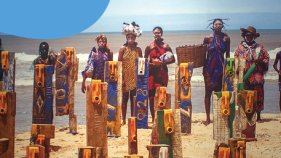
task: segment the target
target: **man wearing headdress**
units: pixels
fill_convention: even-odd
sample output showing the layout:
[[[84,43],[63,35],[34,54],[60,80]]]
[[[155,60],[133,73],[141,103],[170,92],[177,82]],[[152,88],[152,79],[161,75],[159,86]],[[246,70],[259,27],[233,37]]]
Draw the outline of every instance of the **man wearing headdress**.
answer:
[[[222,28],[224,28],[224,24],[223,20],[228,20],[226,19],[215,19],[209,24],[208,28],[211,24],[212,25],[211,29],[213,30],[213,33],[208,36],[205,37],[203,43],[208,45],[208,49],[207,58],[203,68],[203,72],[205,85],[205,100],[206,120],[205,125],[209,125],[210,123],[210,101],[211,95],[213,91],[217,92],[221,91],[222,87],[223,68],[224,60],[224,54],[226,54],[226,58],[229,58],[230,46],[230,39],[226,33],[221,32]]]
[[[268,70],[269,59],[269,55],[265,49],[263,45],[257,44],[255,41],[256,38],[260,36],[260,34],[256,32],[255,28],[251,26],[249,26],[245,29],[243,28],[239,29],[242,31],[242,36],[244,40],[244,42],[243,40],[235,51],[234,57],[237,58],[241,58],[246,59],[246,61],[245,74],[253,64],[256,64],[255,68],[249,77],[248,77],[245,82],[247,91],[248,90],[256,90],[257,92],[257,121],[260,123],[264,122],[261,119],[260,114],[264,107],[264,75]],[[258,55],[258,60],[257,58]]]

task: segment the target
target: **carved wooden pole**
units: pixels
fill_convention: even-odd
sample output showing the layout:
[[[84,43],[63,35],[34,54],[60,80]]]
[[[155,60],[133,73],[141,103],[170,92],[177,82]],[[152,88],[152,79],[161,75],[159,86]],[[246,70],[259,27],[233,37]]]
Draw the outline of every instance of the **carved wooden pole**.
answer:
[[[72,47],[68,47],[65,49],[61,49],[61,55],[58,56],[56,66],[56,116],[69,115],[69,131],[72,132],[77,132],[77,115],[74,114],[74,95],[75,81],[77,81],[78,70],[79,64],[79,60],[76,56],[76,50]]]
[[[15,141],[15,126],[16,104],[16,92],[14,92],[15,88],[15,63],[16,65],[15,58],[15,54],[14,52],[2,51],[1,54],[1,63],[0,67],[3,71],[3,81],[0,82],[0,158],[13,157],[14,157]]]
[[[146,147],[148,151],[149,149],[149,154],[148,158],[169,158],[169,147],[170,147],[169,145],[161,144],[157,144],[153,145],[147,145]]]
[[[87,146],[98,147],[102,148],[101,149],[101,157],[104,158],[108,157],[107,135],[107,84],[108,83],[104,82],[102,84],[100,80],[92,80],[92,83],[86,87],[86,130]]]
[[[32,142],[36,144],[38,141],[38,134],[42,134],[45,135],[44,145],[45,147],[45,157],[48,158],[49,156],[50,138],[54,138],[55,127],[56,126],[52,124],[53,120],[53,111],[52,107],[53,103],[52,86],[53,65],[36,64],[35,67],[34,78],[34,83],[33,104],[33,108],[32,127],[31,132]],[[48,132],[41,132],[46,130],[46,128]]]
[[[129,117],[128,120],[128,154],[131,155],[138,154],[137,136],[137,121],[135,117]]]
[[[137,128],[139,129],[144,128],[142,129],[147,129],[148,127],[148,122],[147,124],[148,118],[148,59],[144,58],[138,58],[137,61],[137,73],[136,71],[137,77],[137,90],[135,104],[135,116],[137,119]]]
[[[30,146],[26,146],[26,158],[45,158],[45,147],[40,145],[28,145]]]
[[[117,136],[121,136],[121,115],[122,95],[122,62],[111,61],[107,61],[105,62],[104,81],[108,83],[107,102],[108,115],[107,118],[107,131],[108,135]]]
[[[191,93],[191,86],[190,81],[192,76],[193,68],[193,62],[189,62],[191,63],[181,63],[180,66],[176,67],[176,72],[175,77],[176,75],[175,84],[175,109],[180,109],[181,113],[181,132],[183,133],[190,134],[191,132],[191,124],[192,112]]]
[[[159,144],[158,129],[157,112],[157,111],[166,109],[170,109],[171,107],[171,94],[166,94],[166,87],[158,87],[156,90],[155,94],[154,103],[155,118],[154,123],[152,127],[151,142],[153,144]]]
[[[233,119],[234,121],[235,111],[235,99],[234,92],[224,91],[222,92],[215,92],[212,94],[213,98],[213,113],[214,115],[213,136],[219,146],[222,143],[226,144],[228,143],[228,139],[232,137],[232,131],[230,131],[230,125],[232,128]]]
[[[95,147],[87,146],[88,147],[84,147],[78,148],[78,158],[100,158],[101,156],[101,151],[99,147]]]

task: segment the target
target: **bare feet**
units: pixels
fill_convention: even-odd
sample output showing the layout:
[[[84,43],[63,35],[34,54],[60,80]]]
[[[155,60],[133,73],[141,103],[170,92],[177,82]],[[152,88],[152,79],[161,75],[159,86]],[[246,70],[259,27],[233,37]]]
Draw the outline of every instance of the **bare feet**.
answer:
[[[206,126],[210,124],[210,120],[206,120],[206,121],[202,123]]]
[[[124,121],[122,121],[124,122],[120,125],[123,126],[127,123]]]

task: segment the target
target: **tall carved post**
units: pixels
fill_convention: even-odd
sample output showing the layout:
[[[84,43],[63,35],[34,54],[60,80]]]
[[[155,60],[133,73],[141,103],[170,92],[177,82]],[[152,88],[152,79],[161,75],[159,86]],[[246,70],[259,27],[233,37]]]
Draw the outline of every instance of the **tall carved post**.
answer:
[[[131,155],[138,154],[137,132],[137,121],[135,117],[129,117],[128,120],[128,154]]]
[[[232,130],[230,130],[230,127],[232,127],[233,122],[235,114],[235,99],[234,92],[224,91],[220,92],[214,92],[213,95],[213,107],[214,121],[213,134],[214,138],[219,146],[222,143],[227,144],[229,138],[232,138]]]
[[[155,94],[154,103],[154,108],[155,116],[154,123],[152,127],[151,142],[153,144],[159,144],[158,128],[158,124],[157,111],[163,110],[166,109],[170,109],[171,107],[171,94],[166,94],[166,87],[158,87],[156,90]]]
[[[156,144],[154,145],[147,145],[146,147],[149,152],[149,154],[148,158],[169,158],[169,147],[170,147],[169,145],[161,144]]]
[[[178,109],[173,109],[175,110],[169,109],[163,109],[165,110],[157,111],[158,122],[159,140],[159,144],[165,144],[170,146],[169,151],[169,157],[171,158],[175,157],[176,158],[181,158],[183,157],[182,153],[182,149],[181,130],[181,125],[180,110]]]
[[[137,61],[137,73],[136,71],[137,77],[137,91],[135,105],[135,116],[137,119],[137,128],[140,129],[140,128],[147,129],[148,127],[148,122],[147,124],[148,118],[148,59],[144,58],[138,58]]]
[[[227,58],[227,60],[226,58],[224,62],[223,79],[223,84],[222,82],[223,91],[234,91],[234,85],[235,69],[235,63],[234,58]]]
[[[52,126],[53,118],[53,113],[52,109],[53,101],[52,88],[52,84],[53,66],[49,65],[40,64],[36,64],[35,66],[34,77],[34,83],[33,104],[33,111],[32,124],[31,135],[33,143],[37,143],[38,138],[38,134],[44,134],[54,133],[55,129],[53,124]],[[49,156],[50,138],[54,138],[54,134],[50,134],[52,135],[51,137],[45,136],[45,145],[44,143],[45,149],[45,157],[48,158]],[[49,129],[47,133],[41,133],[42,129]]]
[[[77,81],[78,77],[77,78],[78,72],[79,60],[76,56],[76,52],[74,48],[72,47],[67,47],[66,49],[62,49],[61,51],[61,55],[58,56],[56,66],[56,116],[69,115],[69,131],[72,132],[77,132],[77,115],[74,115],[74,93],[75,81]]]
[[[13,157],[14,157],[15,141],[15,126],[16,104],[16,92],[14,92],[15,88],[15,63],[16,65],[15,58],[15,54],[14,52],[2,51],[1,54],[1,63],[0,67],[3,71],[3,81],[0,82],[0,136],[0,158]]]
[[[191,63],[181,63],[180,66],[176,67],[176,72],[175,77],[176,75],[175,84],[175,109],[180,109],[181,113],[181,132],[184,133],[190,134],[191,132],[191,123],[192,113],[191,94],[191,86],[190,81],[192,76],[193,68],[193,62],[189,62]]]
[[[108,157],[107,135],[107,83],[105,82],[101,83],[101,80],[92,80],[92,83],[86,87],[86,132],[87,146],[98,147],[102,148],[101,149],[101,158],[105,158]]]
[[[108,135],[115,136],[121,136],[121,115],[122,95],[122,62],[112,61],[106,61],[105,64],[104,77],[104,81],[108,83],[107,102],[108,115],[107,116],[107,131]]]
[[[241,124],[240,123],[242,134],[242,138],[246,138],[246,141],[257,141],[257,139],[255,135],[256,127],[256,122],[257,116],[256,112],[257,102],[257,91],[244,90],[240,90],[242,91],[237,95],[237,103],[239,107],[240,116]]]

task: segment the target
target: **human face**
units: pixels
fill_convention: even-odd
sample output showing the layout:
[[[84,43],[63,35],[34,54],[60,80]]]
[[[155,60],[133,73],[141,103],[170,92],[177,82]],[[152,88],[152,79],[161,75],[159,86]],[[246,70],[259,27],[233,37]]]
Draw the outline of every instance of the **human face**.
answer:
[[[221,32],[222,28],[223,28],[223,24],[222,21],[218,20],[216,20],[213,25],[214,30],[217,32]]]
[[[107,40],[104,38],[100,38],[97,42],[99,48],[105,48],[106,46]]]
[[[130,34],[128,35],[127,36],[127,40],[128,44],[134,44],[136,37],[134,35]]]
[[[47,45],[43,44],[40,46],[40,49],[41,55],[45,56],[45,54],[46,56],[48,52],[48,48]]]
[[[251,33],[247,33],[245,37],[247,43],[248,42],[253,42],[255,38],[255,36]]]
[[[162,36],[161,31],[161,30],[157,28],[157,30],[156,28],[153,32],[155,40],[161,39]]]

